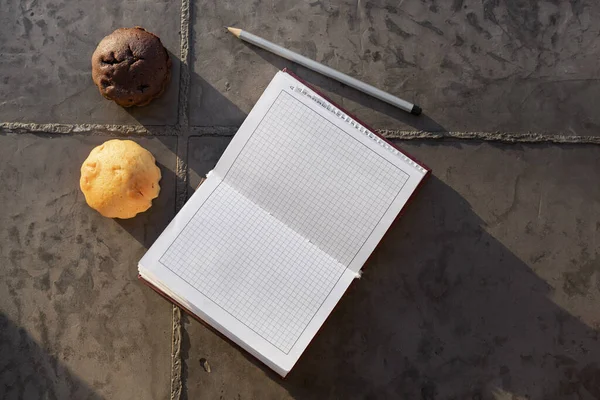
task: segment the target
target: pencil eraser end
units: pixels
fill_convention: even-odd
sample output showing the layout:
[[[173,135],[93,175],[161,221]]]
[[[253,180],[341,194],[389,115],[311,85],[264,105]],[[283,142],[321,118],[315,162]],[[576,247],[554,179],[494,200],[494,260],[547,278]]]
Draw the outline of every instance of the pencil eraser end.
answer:
[[[411,114],[416,115],[420,115],[422,113],[422,109],[418,106],[417,105],[413,105],[413,107],[411,111]]]

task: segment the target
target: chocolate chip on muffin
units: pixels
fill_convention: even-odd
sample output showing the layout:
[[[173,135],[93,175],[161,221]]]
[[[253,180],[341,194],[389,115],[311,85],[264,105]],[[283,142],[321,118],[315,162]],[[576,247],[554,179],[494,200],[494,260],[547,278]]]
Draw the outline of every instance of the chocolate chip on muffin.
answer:
[[[92,74],[93,80],[104,97],[111,100],[124,107],[146,105],[163,93],[170,79],[171,67],[171,61],[167,51],[157,36],[140,27],[117,29],[111,34],[102,39],[92,56]]]

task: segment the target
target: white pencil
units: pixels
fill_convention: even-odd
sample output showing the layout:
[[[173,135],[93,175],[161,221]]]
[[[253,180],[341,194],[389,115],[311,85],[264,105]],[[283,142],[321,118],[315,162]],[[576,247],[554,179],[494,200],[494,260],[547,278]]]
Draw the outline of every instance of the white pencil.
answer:
[[[420,107],[390,94],[373,86],[351,77],[334,69],[317,62],[266,40],[255,35],[237,28],[230,27],[226,28],[234,35],[241,39],[275,54],[317,72],[336,80],[356,89],[408,112],[415,115],[420,115],[422,111]]]

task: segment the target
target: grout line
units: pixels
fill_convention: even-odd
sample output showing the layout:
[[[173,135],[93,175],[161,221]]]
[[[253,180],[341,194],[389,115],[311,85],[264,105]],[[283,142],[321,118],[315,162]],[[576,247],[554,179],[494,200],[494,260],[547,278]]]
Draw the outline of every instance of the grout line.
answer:
[[[96,136],[233,136],[240,127],[232,126],[159,126],[118,125],[104,124],[69,124],[10,122],[0,122],[0,133],[31,133],[54,134],[86,134]],[[437,141],[447,139],[463,140],[490,141],[508,143],[585,144],[600,145],[600,136],[569,135],[563,134],[545,134],[532,132],[524,133],[478,132],[436,132],[382,129],[376,131],[387,139],[402,140],[433,140]],[[184,122],[188,122],[187,113],[187,105],[178,111]],[[180,94],[180,103],[187,104],[187,96]],[[189,85],[182,84],[180,90],[189,91]]]
[[[183,386],[182,377],[182,344],[181,340],[183,332],[183,328],[181,320],[181,309],[173,303],[172,308],[172,333],[171,374],[170,400],[180,400],[182,397]],[[187,171],[187,148],[188,138],[184,131],[184,137],[178,137],[176,155],[177,159],[176,170],[176,192],[175,207],[177,212],[182,208],[186,201],[188,176]]]
[[[178,137],[177,149],[176,182],[176,212],[179,212],[184,205],[187,199],[188,171],[187,159],[188,151],[188,137]]]
[[[181,18],[180,33],[181,37],[180,42],[180,68],[179,89],[178,116],[179,126],[184,127],[189,127],[189,108],[188,101],[190,86],[190,22],[190,0],[181,0]]]
[[[414,131],[390,130],[378,130],[378,132],[388,139],[407,140],[439,140],[450,139],[470,141],[470,140],[494,142],[513,143],[550,144],[587,144],[600,145],[600,137],[596,136],[583,136],[558,134],[524,133],[477,132],[436,132]]]
[[[438,132],[395,130],[390,130],[385,129],[376,131],[387,139],[396,140],[431,140],[438,141],[446,139],[462,140],[467,141],[484,141],[510,143],[553,144],[589,144],[596,145],[600,144],[600,136],[588,136],[556,134],[526,133],[475,132]],[[234,136],[239,127],[221,127],[217,126],[211,127],[192,126],[189,130],[189,136]]]
[[[181,399],[182,388],[181,381],[181,372],[182,368],[181,363],[182,362],[181,351],[182,334],[181,329],[181,310],[177,305],[173,304],[172,307],[172,332],[171,375],[170,400],[177,400]]]
[[[188,141],[189,131],[189,107],[188,98],[190,87],[190,0],[181,0],[180,49],[180,67],[177,132],[180,136],[177,141],[176,190],[176,213],[182,208],[186,200],[188,175],[187,170]],[[183,329],[181,317],[182,311],[177,305],[173,304],[172,309],[172,340],[170,394],[170,400],[180,400],[183,394],[182,365],[182,340]]]
[[[47,123],[42,124],[34,123],[12,122],[0,122],[0,133],[32,133],[65,134],[78,134],[83,133],[91,135],[132,136],[174,136],[178,134],[178,128],[171,126],[155,126],[127,125],[95,124],[69,124]]]
[[[238,131],[239,127],[221,127],[217,126],[211,127],[204,127],[194,126],[189,128],[189,135],[192,136],[232,136]]]

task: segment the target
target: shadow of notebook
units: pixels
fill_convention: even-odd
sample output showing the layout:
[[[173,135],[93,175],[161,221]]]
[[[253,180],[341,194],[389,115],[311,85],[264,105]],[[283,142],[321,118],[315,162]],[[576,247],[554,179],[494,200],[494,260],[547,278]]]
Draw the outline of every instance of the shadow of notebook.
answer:
[[[139,263],[140,278],[199,318],[205,321],[284,377],[288,373],[360,270],[391,224],[429,171],[288,73],[279,72],[269,85],[206,180],[186,204]]]

